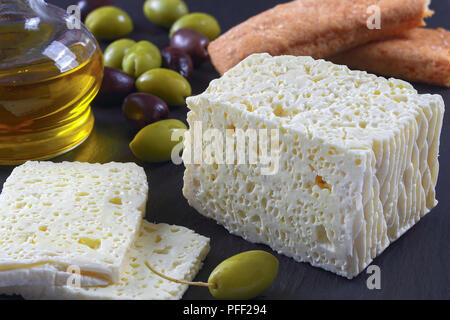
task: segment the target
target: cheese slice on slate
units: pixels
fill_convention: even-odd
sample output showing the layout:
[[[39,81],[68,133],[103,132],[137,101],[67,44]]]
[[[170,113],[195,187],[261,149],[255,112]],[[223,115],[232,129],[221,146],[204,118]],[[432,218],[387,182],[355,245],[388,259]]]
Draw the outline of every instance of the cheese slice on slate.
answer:
[[[443,99],[440,95],[420,94],[407,82],[379,77],[359,71],[351,71],[346,67],[307,57],[280,56],[272,57],[267,54],[255,54],[244,60],[219,79],[213,81],[203,94],[188,98],[190,134],[185,141],[185,151],[190,149],[195,123],[201,123],[203,132],[209,129],[219,129],[225,138],[225,129],[233,129],[235,138],[237,129],[276,129],[279,133],[279,170],[273,175],[261,175],[262,164],[248,164],[248,139],[246,143],[247,164],[196,164],[191,152],[184,152],[183,157],[186,167],[183,192],[190,204],[201,213],[218,221],[232,233],[239,235],[250,241],[268,244],[278,252],[349,278],[356,276],[392,242],[398,238],[436,205],[435,190],[439,167],[438,160],[439,141],[444,111]],[[211,142],[203,140],[204,153]]]
[[[124,264],[127,260],[125,255],[136,237],[144,215],[148,191],[147,178],[143,169],[133,163],[120,163],[94,164],[74,162],[54,163],[50,162],[28,162],[23,165],[16,167],[5,183],[0,198],[0,287],[24,285],[64,285],[71,274],[67,272],[70,265],[79,267],[83,276],[82,286],[106,284],[118,281]]]
[[[153,268],[173,278],[189,281],[193,280],[200,269],[205,258],[209,251],[209,239],[183,227],[164,224],[154,224],[144,221],[134,246],[130,249],[129,258],[119,282],[106,287],[77,288],[65,286],[55,287],[56,286],[13,287],[0,289],[0,292],[8,294],[19,294],[28,299],[114,299],[170,300],[181,299],[188,286],[166,280],[153,273],[146,265],[148,264]]]

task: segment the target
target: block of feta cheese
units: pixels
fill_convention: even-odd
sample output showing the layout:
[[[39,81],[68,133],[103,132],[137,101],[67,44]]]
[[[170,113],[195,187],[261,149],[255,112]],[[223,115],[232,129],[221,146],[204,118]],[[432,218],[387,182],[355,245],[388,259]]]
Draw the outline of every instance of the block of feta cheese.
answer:
[[[183,157],[186,167],[183,192],[190,205],[203,215],[213,218],[231,232],[253,242],[267,244],[278,252],[349,278],[356,276],[392,242],[398,238],[436,205],[435,188],[438,175],[438,150],[444,110],[443,98],[438,95],[420,94],[407,82],[379,77],[359,71],[350,71],[347,67],[308,57],[281,56],[273,57],[267,54],[255,54],[242,61],[219,79],[214,80],[203,94],[188,98],[190,132],[186,137]],[[230,147],[225,142],[217,144],[227,150],[244,150],[248,159],[244,162],[220,161],[208,152],[212,144],[210,128],[231,139],[254,128],[261,138],[256,147],[249,144],[250,139]],[[261,157],[251,163],[249,149],[262,153],[265,147],[270,149],[269,139],[264,139],[263,131],[279,133],[278,144],[273,144],[276,165],[272,167],[272,174],[263,173],[264,162]],[[193,131],[201,127],[202,139]],[[195,142],[203,148],[199,151],[195,146]]]
[[[0,287],[27,285],[65,285],[75,268],[80,268],[83,286],[103,284],[107,284],[118,281],[126,260],[126,253],[133,243],[139,230],[145,212],[148,190],[147,178],[143,169],[133,163],[120,163],[94,164],[74,162],[53,163],[49,162],[28,162],[15,168],[4,184],[0,199]]]
[[[79,288],[71,286],[36,286],[0,288],[0,292],[5,294],[19,294],[28,299],[57,299],[122,300],[174,300],[181,299],[188,286],[166,280],[153,273],[147,266],[148,265],[172,278],[188,281],[192,281],[202,266],[202,262],[210,250],[209,239],[197,234],[193,231],[183,227],[164,224],[154,224],[144,221],[141,227],[138,237],[129,252],[127,261],[121,277],[117,283],[104,287],[91,287]]]

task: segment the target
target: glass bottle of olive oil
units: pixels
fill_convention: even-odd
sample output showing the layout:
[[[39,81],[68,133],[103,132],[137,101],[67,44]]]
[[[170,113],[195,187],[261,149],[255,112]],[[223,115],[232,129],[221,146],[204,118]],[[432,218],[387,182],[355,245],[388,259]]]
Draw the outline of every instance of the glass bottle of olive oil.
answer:
[[[46,3],[42,0],[0,0],[0,164],[15,164],[34,159],[47,159],[71,150],[86,139],[93,128],[94,120],[89,104],[97,93],[102,80],[103,68],[101,52],[95,39],[82,24],[78,24],[61,9]]]

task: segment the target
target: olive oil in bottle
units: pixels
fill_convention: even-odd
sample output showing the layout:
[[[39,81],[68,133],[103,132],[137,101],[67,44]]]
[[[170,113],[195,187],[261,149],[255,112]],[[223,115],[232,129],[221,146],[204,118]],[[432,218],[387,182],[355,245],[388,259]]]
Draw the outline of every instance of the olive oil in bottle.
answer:
[[[98,92],[102,79],[103,67],[101,53],[93,36],[81,25],[80,29],[69,30],[65,22],[65,12],[40,0],[14,0],[8,6],[0,8],[0,73],[0,164],[15,164],[34,159],[47,159],[63,153],[77,146],[85,140],[93,128],[94,120],[89,104]],[[25,12],[14,13],[21,10]]]

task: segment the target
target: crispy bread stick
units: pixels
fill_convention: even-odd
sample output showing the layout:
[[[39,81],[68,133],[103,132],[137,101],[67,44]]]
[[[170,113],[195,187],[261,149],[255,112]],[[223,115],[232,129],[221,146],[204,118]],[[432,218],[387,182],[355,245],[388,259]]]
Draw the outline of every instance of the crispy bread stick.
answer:
[[[416,82],[421,82],[450,87],[450,31],[442,29],[433,29],[417,28],[408,31],[401,35],[390,39],[377,41],[352,49],[328,59],[339,64],[345,64],[354,69],[364,70],[386,76],[394,77]]]
[[[213,64],[219,73],[223,73],[251,54],[266,52],[272,55],[284,55],[309,56],[316,58],[328,57],[362,44],[424,25],[423,18],[433,14],[428,8],[430,0],[298,0],[279,5],[253,17],[229,30],[210,44],[208,48]],[[380,29],[368,29],[368,23],[373,12],[368,10],[371,5],[377,5],[380,9]]]

